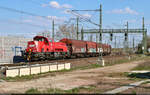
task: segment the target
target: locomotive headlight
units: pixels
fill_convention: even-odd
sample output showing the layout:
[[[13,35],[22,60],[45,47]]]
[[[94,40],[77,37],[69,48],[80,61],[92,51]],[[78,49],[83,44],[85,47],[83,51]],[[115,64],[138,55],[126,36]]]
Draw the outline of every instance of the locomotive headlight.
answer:
[[[28,50],[31,52],[31,49]]]

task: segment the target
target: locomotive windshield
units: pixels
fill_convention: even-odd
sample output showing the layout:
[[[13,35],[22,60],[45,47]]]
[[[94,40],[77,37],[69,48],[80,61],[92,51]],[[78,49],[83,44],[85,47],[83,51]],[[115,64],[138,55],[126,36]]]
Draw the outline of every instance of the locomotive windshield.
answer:
[[[48,44],[48,39],[42,36],[36,36],[35,38],[34,36],[34,41],[43,41]]]
[[[36,38],[33,40],[38,41],[44,41],[44,39],[42,38]]]

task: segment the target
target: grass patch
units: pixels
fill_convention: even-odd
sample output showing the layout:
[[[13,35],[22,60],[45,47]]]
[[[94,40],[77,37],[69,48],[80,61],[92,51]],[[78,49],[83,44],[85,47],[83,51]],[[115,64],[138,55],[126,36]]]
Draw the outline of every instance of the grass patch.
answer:
[[[132,94],[136,95],[136,91],[134,90],[132,90]]]
[[[109,63],[105,65],[107,66],[111,66],[116,64],[120,64],[129,62],[143,60],[149,60],[150,56],[137,55],[135,56],[131,56],[129,60],[129,57],[126,56],[126,57],[122,59],[116,60],[109,62],[107,62]]]
[[[28,90],[24,93],[29,94],[40,94],[41,93],[38,89],[32,88]]]
[[[97,87],[92,85],[90,86],[84,86],[76,88],[75,88],[68,90],[63,90],[59,89],[55,88],[57,89],[52,88],[46,89],[48,90],[40,91],[37,89],[32,88],[26,91],[25,93],[28,94],[38,94],[42,93],[49,94],[76,94],[81,92],[79,91],[83,91],[83,90],[88,92],[89,90],[89,92],[96,88]]]
[[[23,76],[19,77],[21,76],[11,77],[6,77],[2,78],[3,80],[10,81],[20,81],[23,80],[21,81],[26,80],[36,79],[34,78],[38,77],[38,75],[26,75],[28,76]]]
[[[127,75],[124,73],[109,73],[108,77],[125,77]]]
[[[150,84],[150,81],[145,81],[147,82],[141,83],[144,84]]]
[[[150,61],[148,62],[146,62],[142,64],[140,64],[131,70],[149,70],[150,72]]]
[[[95,68],[102,67],[101,64],[91,64],[87,66],[84,66],[76,68],[77,69],[78,69],[82,70]]]

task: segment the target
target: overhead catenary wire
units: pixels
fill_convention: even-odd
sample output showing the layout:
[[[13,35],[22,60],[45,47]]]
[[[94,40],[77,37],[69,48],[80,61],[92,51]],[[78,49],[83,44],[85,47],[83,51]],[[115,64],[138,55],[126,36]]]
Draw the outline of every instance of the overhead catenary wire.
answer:
[[[99,26],[99,24],[97,24],[89,19],[85,17],[82,17],[84,16],[74,11],[67,11],[74,15],[88,22],[97,26]]]
[[[45,28],[45,26],[38,25],[29,23],[21,22],[11,20],[1,19],[0,20],[0,21],[11,22],[14,24],[14,23],[17,24],[23,24],[35,27],[41,28]]]
[[[28,15],[32,16],[41,17],[47,19],[51,19],[47,16],[43,16],[32,13],[19,10],[15,9],[2,6],[0,6],[0,9],[9,11],[19,13]]]

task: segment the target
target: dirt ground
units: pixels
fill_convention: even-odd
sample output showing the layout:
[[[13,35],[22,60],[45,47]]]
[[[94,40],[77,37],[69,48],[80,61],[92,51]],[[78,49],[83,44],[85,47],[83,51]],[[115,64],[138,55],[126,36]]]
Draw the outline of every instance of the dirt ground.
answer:
[[[127,84],[132,83],[139,80],[131,80],[124,76],[123,73],[126,72],[130,71],[133,68],[139,64],[144,62],[144,60],[140,60],[142,61],[136,61],[129,63],[119,64],[111,66],[104,67],[92,69],[82,70],[77,70],[69,72],[66,72],[61,74],[57,74],[53,76],[49,76],[41,78],[23,82],[0,82],[0,93],[23,93],[29,89],[33,88],[37,88],[39,90],[44,90],[50,88],[58,88],[63,90],[67,90],[83,86],[93,85],[97,87],[91,92],[92,91],[88,92],[86,90],[86,93],[103,93],[103,92],[111,90]],[[79,62],[75,61],[78,64],[82,64],[82,62],[80,60]],[[96,58],[95,59],[93,58],[89,63],[95,60]],[[81,94],[85,92],[81,90]],[[86,58],[85,60],[87,60]]]
[[[129,93],[136,94],[150,94],[150,82],[146,83],[143,83],[143,84],[131,89],[129,89],[125,91],[122,92],[122,94],[131,94]]]
[[[83,58],[75,59],[65,60],[62,62],[68,63],[72,63],[72,67],[74,68],[75,67],[79,67],[88,66],[90,64],[96,64],[98,61],[98,57],[91,57],[87,58]],[[118,56],[103,56],[103,60],[104,59],[106,64],[111,64],[117,60],[123,59],[127,59],[127,57],[122,55]],[[58,63],[63,61],[60,61],[62,60],[58,61]]]

